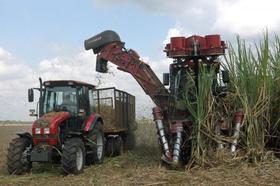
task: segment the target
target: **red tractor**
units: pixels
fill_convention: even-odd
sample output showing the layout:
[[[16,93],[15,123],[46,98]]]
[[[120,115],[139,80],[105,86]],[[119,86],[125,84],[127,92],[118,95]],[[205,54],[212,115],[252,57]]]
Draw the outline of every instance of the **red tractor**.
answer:
[[[177,166],[179,162],[188,163],[192,148],[191,134],[193,123],[192,117],[190,113],[187,109],[180,107],[177,103],[184,98],[185,89],[191,83],[187,81],[187,74],[193,74],[194,77],[195,87],[198,87],[198,79],[200,71],[200,66],[204,66],[208,69],[213,69],[216,73],[213,78],[213,96],[222,95],[226,91],[229,80],[227,71],[220,71],[220,63],[219,56],[224,55],[226,47],[225,42],[221,40],[220,35],[208,35],[204,37],[195,35],[188,37],[172,37],[169,44],[165,45],[165,50],[167,57],[172,58],[173,62],[170,66],[170,72],[163,74],[163,84],[151,69],[149,65],[142,61],[139,56],[134,50],[125,48],[125,43],[121,41],[119,35],[113,31],[107,30],[85,41],[84,44],[86,50],[92,49],[95,55],[97,53],[96,62],[96,71],[103,73],[107,73],[107,62],[109,61],[118,66],[118,69],[131,74],[137,81],[144,90],[146,94],[150,96],[156,106],[153,110],[153,115],[158,131],[159,139],[162,150],[162,160],[167,163]],[[238,136],[240,125],[243,116],[243,112],[237,112],[234,118],[236,132],[233,136]],[[232,145],[231,149],[235,152],[236,144],[236,140]],[[218,125],[217,133],[221,132]],[[169,85],[169,88],[164,87]],[[220,148],[223,145],[219,144]]]
[[[32,134],[28,133],[24,133],[18,134],[18,138],[13,139],[8,148],[7,161],[7,169],[10,174],[22,174],[31,170],[33,162],[44,162],[61,163],[63,170],[68,174],[78,174],[82,172],[85,165],[97,164],[102,163],[105,154],[112,155],[118,155],[125,149],[133,148],[133,133],[135,121],[135,99],[132,95],[114,88],[96,89],[94,85],[78,81],[68,80],[47,81],[43,83],[40,78],[40,88],[28,89],[28,96],[29,102],[33,102],[34,98],[34,93],[33,89],[39,90],[40,94],[38,105],[39,105],[39,114],[34,109],[30,115],[40,117],[32,123]]]

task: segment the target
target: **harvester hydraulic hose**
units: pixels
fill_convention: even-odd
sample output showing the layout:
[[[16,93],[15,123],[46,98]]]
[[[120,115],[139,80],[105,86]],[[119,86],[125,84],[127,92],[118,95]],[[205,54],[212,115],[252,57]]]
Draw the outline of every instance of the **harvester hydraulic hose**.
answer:
[[[234,137],[234,139],[231,145],[231,152],[234,153],[236,151],[237,143],[239,137],[241,125],[243,121],[244,115],[244,114],[243,110],[239,109],[241,110],[238,110],[235,114],[233,122],[235,123],[234,130],[233,139]]]
[[[162,115],[159,107],[155,107],[154,109],[153,107],[153,113],[154,119],[158,132],[160,142],[162,147],[163,153],[162,159],[163,161],[167,161],[169,164],[172,160],[172,159],[169,147],[168,142],[166,138],[166,137],[162,120]]]
[[[173,155],[173,164],[177,164],[179,162],[180,152],[181,145],[182,141],[182,132],[180,131],[179,130],[176,134],[176,139],[174,144]]]

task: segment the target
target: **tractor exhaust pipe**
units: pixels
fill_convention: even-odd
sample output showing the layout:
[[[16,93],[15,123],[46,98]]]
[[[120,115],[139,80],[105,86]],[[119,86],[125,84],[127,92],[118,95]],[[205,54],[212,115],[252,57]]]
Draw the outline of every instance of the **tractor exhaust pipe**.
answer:
[[[234,153],[236,150],[238,138],[239,138],[241,125],[243,121],[244,117],[244,112],[241,108],[240,110],[238,110],[235,114],[233,121],[235,125],[234,128],[234,132],[233,137],[234,139],[231,145],[231,153]]]
[[[153,110],[153,115],[154,119],[158,132],[159,138],[162,148],[163,154],[161,159],[166,162],[170,164],[172,162],[172,158],[171,155],[170,150],[167,139],[166,138],[163,124],[162,119],[162,115],[159,107],[154,107]]]

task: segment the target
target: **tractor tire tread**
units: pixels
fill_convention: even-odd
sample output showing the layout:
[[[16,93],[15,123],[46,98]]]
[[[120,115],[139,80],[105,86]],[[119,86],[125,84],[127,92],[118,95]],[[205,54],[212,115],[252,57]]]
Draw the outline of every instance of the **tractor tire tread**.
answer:
[[[32,164],[31,162],[27,162],[27,164],[23,164],[21,160],[23,151],[29,146],[31,145],[28,139],[24,138],[14,138],[9,144],[7,156],[7,169],[9,173],[10,174],[14,174],[19,175],[25,173],[30,172],[31,168],[32,168]]]
[[[61,161],[62,167],[65,173],[70,174],[80,174],[83,170],[85,159],[85,149],[83,141],[79,138],[71,138],[67,140],[66,141],[63,149]],[[76,148],[79,147],[82,149],[83,155],[83,164],[81,170],[77,170],[76,163]]]

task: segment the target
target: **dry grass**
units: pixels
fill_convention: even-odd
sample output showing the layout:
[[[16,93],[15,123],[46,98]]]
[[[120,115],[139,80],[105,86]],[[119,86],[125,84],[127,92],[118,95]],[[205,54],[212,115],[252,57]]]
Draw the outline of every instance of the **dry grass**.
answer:
[[[169,170],[160,165],[159,159],[160,155],[158,148],[154,123],[149,120],[142,120],[139,124],[137,132],[137,148],[118,157],[112,158],[106,158],[103,164],[86,168],[83,174],[76,176],[65,176],[60,166],[44,165],[35,165],[32,173],[20,176],[9,176],[5,170],[4,166],[5,160],[5,149],[8,142],[18,130],[29,130],[31,127],[0,127],[0,132],[1,152],[0,156],[1,160],[0,181],[0,185],[86,185],[257,185],[279,185],[280,181],[279,173],[280,169],[280,161],[269,162],[265,162],[258,165],[254,165],[243,163],[239,160],[216,164],[216,167],[208,168],[204,168],[194,167],[190,170],[183,170],[179,171]]]

